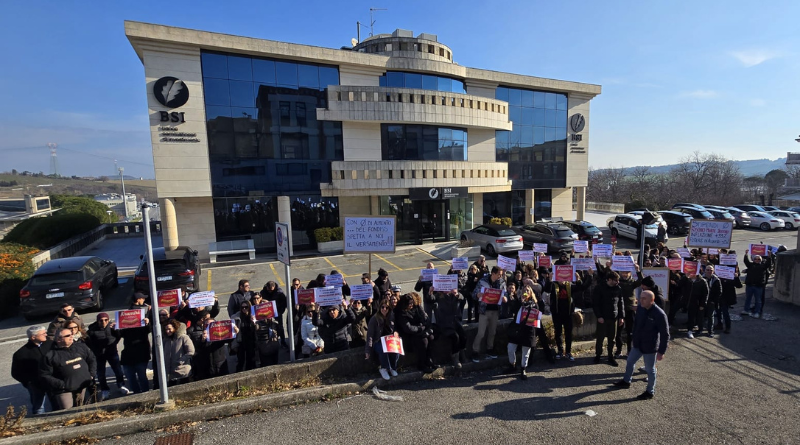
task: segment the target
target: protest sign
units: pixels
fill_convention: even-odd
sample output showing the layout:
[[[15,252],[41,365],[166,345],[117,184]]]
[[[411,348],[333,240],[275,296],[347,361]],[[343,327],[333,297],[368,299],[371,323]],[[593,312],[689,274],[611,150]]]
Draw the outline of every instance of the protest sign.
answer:
[[[295,289],[295,304],[300,305],[308,305],[315,302],[315,289]]]
[[[704,252],[710,255],[719,255],[719,249],[717,248],[706,248]]]
[[[688,261],[684,261],[683,266],[683,273],[689,276],[697,275],[699,270],[699,264],[698,262]]]
[[[738,262],[736,254],[720,254],[719,257],[719,263],[723,265],[735,266]]]
[[[684,259],[682,258],[669,258],[668,261],[668,269],[671,270],[678,271],[682,271],[683,269],[683,265]]]
[[[574,269],[582,271],[587,270],[596,270],[596,264],[593,258],[571,258],[571,264],[576,267]]]
[[[523,250],[518,252],[518,255],[519,261],[524,262],[530,262],[534,261],[535,252],[532,250]]]
[[[158,306],[161,308],[168,308],[172,306],[179,306],[182,296],[182,290],[180,289],[162,290],[157,292]]]
[[[448,292],[453,289],[458,289],[458,275],[454,274],[443,275],[437,274],[433,276],[433,287],[435,291],[442,292]]]
[[[188,299],[188,304],[190,308],[199,308],[207,306],[213,306],[215,303],[215,291],[203,291],[201,292],[196,292],[190,295]]]
[[[501,304],[501,300],[503,292],[501,289],[483,288],[481,292],[483,295],[481,299],[484,303],[489,304]]]
[[[690,226],[690,231],[687,237],[687,246],[692,247],[726,248],[730,247],[733,230],[733,222],[724,220],[714,220],[692,219]]]
[[[554,280],[559,282],[566,281],[571,282],[575,281],[575,265],[554,265]]]
[[[251,316],[255,317],[257,321],[258,320],[266,320],[271,319],[276,317],[278,313],[277,306],[275,301],[267,301],[251,307]]]
[[[609,258],[613,256],[614,248],[612,244],[597,244],[593,246],[592,252],[594,257]]]
[[[455,270],[468,270],[469,268],[469,263],[468,258],[464,257],[460,257],[458,258],[452,258],[452,263],[451,261],[452,269]]]
[[[359,284],[350,286],[350,294],[351,300],[366,300],[374,297],[373,284]]]
[[[584,253],[588,252],[588,241],[582,240],[577,240],[573,242],[573,249],[575,253]]]
[[[633,257],[629,256],[616,255],[612,257],[612,263],[611,270],[618,271],[624,271],[634,273],[636,273],[635,263]]]
[[[396,241],[396,216],[349,216],[344,218],[344,253],[394,253]]]
[[[427,268],[421,270],[422,281],[425,281],[432,282],[433,278],[434,275],[438,274],[438,269],[427,269]]]
[[[145,320],[146,316],[146,309],[133,309],[131,310],[123,310],[115,312],[115,321],[117,329],[126,329],[144,327],[146,324]]]
[[[537,262],[537,266],[540,267],[544,267],[548,269],[552,269],[552,258],[549,256],[538,256],[537,258],[536,256]]]
[[[344,279],[343,275],[339,274],[335,274],[333,275],[326,275],[325,278],[325,283],[324,281],[325,286],[344,287]]]
[[[534,252],[545,253],[549,252],[548,251],[548,247],[547,243],[533,243],[533,248]]]
[[[524,323],[531,327],[536,328],[541,327],[541,322],[542,314],[538,309],[534,308],[523,308],[519,310],[516,320],[516,324],[522,324]]]
[[[767,253],[767,245],[761,244],[750,244],[749,250],[749,254],[751,258],[757,255],[761,256],[765,256]]]
[[[735,267],[726,266],[722,265],[718,265],[715,270],[715,274],[720,278],[733,280],[735,277]]]
[[[394,353],[404,355],[404,351],[402,339],[401,337],[393,335],[381,337],[381,342],[382,348],[384,353]]]
[[[688,248],[678,247],[680,248],[676,248],[676,252],[682,257],[680,258],[690,258],[693,256]]]
[[[322,307],[327,306],[333,306],[342,304],[342,291],[341,287],[328,286],[324,288],[318,288],[314,289],[316,293],[315,297],[315,301],[317,305]]]
[[[236,335],[234,327],[235,325],[233,320],[212,321],[206,329],[207,342],[223,341],[235,339]]]
[[[516,259],[506,257],[502,255],[498,255],[497,262],[498,267],[502,269],[507,270],[514,271],[516,267]]]
[[[661,290],[662,294],[665,298],[669,295],[670,273],[668,269],[656,267],[647,267],[643,269],[642,274],[645,276],[649,276],[653,279],[655,283]]]

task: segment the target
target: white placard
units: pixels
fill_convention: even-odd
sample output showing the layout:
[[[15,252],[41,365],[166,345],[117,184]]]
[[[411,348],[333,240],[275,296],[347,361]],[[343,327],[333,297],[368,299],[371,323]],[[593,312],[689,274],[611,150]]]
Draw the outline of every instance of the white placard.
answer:
[[[634,260],[632,256],[626,256],[616,255],[612,257],[612,263],[611,270],[618,271],[625,271],[633,273],[636,273],[635,264]]]
[[[196,308],[209,306],[213,306],[215,302],[215,291],[203,291],[201,292],[196,292],[192,294],[188,297],[188,304],[190,308]]]
[[[452,263],[451,261],[452,269],[455,270],[468,270],[469,268],[469,262],[468,258],[464,257],[460,257],[458,258],[452,258]]]
[[[576,270],[582,271],[587,270],[596,270],[596,264],[593,258],[571,258],[571,264],[575,266]]]
[[[502,255],[498,255],[497,262],[498,267],[502,269],[513,271],[516,269],[516,258],[509,258]]]
[[[422,277],[422,281],[432,281],[434,276],[438,273],[438,269],[434,268],[435,269],[429,269],[425,268],[427,269],[422,269],[420,274]]]
[[[324,288],[316,288],[315,290],[316,294],[315,299],[316,304],[321,307],[338,305],[342,303],[342,291],[340,287],[329,286]]]
[[[649,268],[645,267],[642,272],[643,276],[648,276],[652,277],[655,283],[662,291],[662,296],[666,299],[669,294],[670,271],[666,268]]]
[[[725,265],[734,266],[738,264],[737,255],[735,254],[720,254],[719,257],[719,262],[721,265]]]
[[[706,248],[705,251],[707,254],[712,255],[719,255],[719,249],[717,248]]]
[[[396,229],[396,221],[395,216],[348,216],[344,218],[344,253],[395,253]]]
[[[336,274],[332,275],[326,275],[325,278],[325,285],[328,286],[343,287],[344,283],[344,279],[343,275],[339,274]]]
[[[531,250],[520,250],[522,251],[518,251],[518,256],[520,261],[525,262],[530,262],[534,261],[535,253],[535,251]]]
[[[588,252],[588,241],[582,240],[577,240],[573,242],[573,248],[575,253],[584,253]]]
[[[372,284],[359,284],[357,285],[350,286],[350,294],[351,300],[366,300],[374,296]]]
[[[692,256],[691,251],[687,248],[680,247],[676,249],[676,251],[681,257],[682,258],[691,258]]]
[[[713,220],[693,219],[691,222],[689,235],[687,237],[688,241],[686,246],[695,247],[728,248],[730,247],[733,230],[733,222],[722,220]]]
[[[603,258],[611,258],[614,252],[614,248],[612,244],[595,244],[592,249],[593,253],[593,256]]]
[[[548,245],[545,243],[535,243],[534,242],[533,247],[534,252],[547,253],[548,251]]]
[[[715,269],[715,274],[720,278],[733,280],[735,276],[735,267],[731,267],[722,265],[718,265]]]
[[[442,292],[448,292],[453,289],[458,289],[458,275],[454,274],[450,274],[444,275],[437,274],[433,276],[433,287],[435,291]]]

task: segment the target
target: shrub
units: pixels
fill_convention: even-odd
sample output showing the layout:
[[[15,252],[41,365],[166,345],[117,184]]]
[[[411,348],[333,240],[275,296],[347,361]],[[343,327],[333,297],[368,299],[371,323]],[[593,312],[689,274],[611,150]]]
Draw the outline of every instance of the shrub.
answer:
[[[508,227],[511,227],[512,223],[512,219],[509,217],[492,217],[489,222],[491,224],[504,225]]]
[[[314,230],[314,238],[317,243],[327,242],[331,241],[332,234],[332,230],[329,228],[319,228]]]
[[[334,227],[336,228],[332,228],[332,232],[331,239],[333,241],[339,241],[344,239],[344,228],[342,227]]]
[[[101,224],[99,219],[93,215],[76,213],[57,214],[50,217],[32,218],[24,221],[16,226],[7,234],[1,243],[16,243],[43,249],[50,248],[74,236],[90,231]]]
[[[19,292],[26,283],[35,270],[31,261],[33,256],[38,253],[38,249],[18,244],[10,243],[0,243],[0,318],[8,316],[13,313],[13,308],[17,307],[19,302]]]

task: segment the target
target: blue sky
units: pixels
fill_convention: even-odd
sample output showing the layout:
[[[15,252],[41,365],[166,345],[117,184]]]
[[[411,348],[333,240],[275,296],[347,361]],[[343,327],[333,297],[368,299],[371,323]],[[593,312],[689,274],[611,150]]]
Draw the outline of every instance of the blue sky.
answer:
[[[471,1],[445,2],[380,0],[340,2],[212,1],[137,2],[54,1],[5,1],[0,8],[0,171],[13,169],[49,172],[48,142],[58,142],[61,174],[111,175],[117,158],[131,175],[153,177],[143,69],[124,34],[123,20],[132,20],[261,38],[336,48],[347,44],[356,33],[356,20],[369,23],[369,6],[389,9],[376,13],[375,33],[401,28],[437,34],[453,51],[455,61],[462,65],[602,85],[604,93],[591,102],[590,166],[595,167],[669,164],[694,151],[712,152],[736,159],[777,158],[800,148],[794,140],[799,135],[800,34],[797,30],[800,2],[700,1],[651,2],[631,1]]]

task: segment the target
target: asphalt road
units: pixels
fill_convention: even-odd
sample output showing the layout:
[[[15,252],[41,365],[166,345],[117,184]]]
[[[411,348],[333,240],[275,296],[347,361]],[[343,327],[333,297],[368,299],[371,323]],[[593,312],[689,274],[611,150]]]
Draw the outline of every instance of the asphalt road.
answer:
[[[265,438],[290,437],[294,443],[396,443],[400,444],[501,443],[565,443],[588,444],[609,443],[630,444],[647,443],[797,443],[800,414],[797,409],[800,396],[800,332],[795,328],[800,320],[800,308],[773,302],[771,308],[782,316],[779,322],[746,319],[735,324],[731,335],[689,340],[681,335],[671,342],[665,358],[659,365],[655,400],[639,401],[634,398],[645,389],[644,374],[635,374],[632,389],[618,390],[609,386],[621,377],[622,368],[591,364],[591,353],[578,358],[574,364],[562,361],[553,366],[540,362],[532,364],[527,382],[493,371],[410,384],[389,391],[390,395],[404,397],[402,402],[382,401],[369,394],[211,421],[198,421],[180,431],[194,433],[194,444],[259,443]],[[172,431],[142,433],[100,442],[106,444],[151,444],[159,437],[176,433]]]

